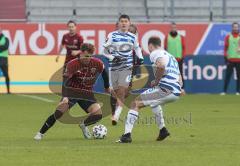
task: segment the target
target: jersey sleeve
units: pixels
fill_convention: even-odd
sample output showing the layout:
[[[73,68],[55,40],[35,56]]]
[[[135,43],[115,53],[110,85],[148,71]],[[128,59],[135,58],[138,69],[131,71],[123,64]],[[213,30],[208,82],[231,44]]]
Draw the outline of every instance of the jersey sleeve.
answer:
[[[79,37],[79,42],[80,48],[82,44],[83,44],[84,40],[82,36],[80,34]]]
[[[139,37],[135,36],[134,45],[134,49],[136,49],[140,47],[139,45],[138,38]]]
[[[106,48],[112,44],[112,33],[109,33],[105,42],[103,45],[104,48]]]
[[[102,73],[105,67],[102,61],[98,60],[99,62],[98,69],[100,74],[101,73]]]
[[[63,45],[67,44],[65,42],[66,35],[64,35],[62,39],[61,44]]]
[[[229,36],[231,35],[227,35],[224,40],[224,57],[227,57],[229,55],[227,53],[229,45]]]
[[[108,74],[105,68],[104,68],[102,72],[102,76],[104,83],[104,88],[107,89],[108,89],[110,85],[109,84],[109,79]]]
[[[185,40],[184,36],[181,35],[182,51],[182,56],[185,57],[186,55],[186,49]]]
[[[104,44],[103,45],[103,49],[104,47],[103,51],[103,55],[110,60],[113,60],[114,58],[112,54],[111,56],[111,50],[110,49],[112,48],[108,47],[112,45],[112,33],[109,33],[107,38]]]
[[[70,78],[71,77],[75,74],[73,73],[76,73],[80,66],[79,62],[78,64],[78,59],[74,59],[76,60],[73,60],[68,63],[64,72],[64,77]]]
[[[150,55],[150,59],[151,63],[155,63],[155,53],[153,51]]]
[[[7,37],[3,36],[4,37],[6,42],[2,45],[0,47],[0,52],[7,50],[8,50],[9,46],[9,41]]]
[[[134,50],[136,54],[139,59],[143,59],[142,51],[139,44],[137,35],[135,38],[134,45]]]
[[[155,51],[151,53],[150,56],[150,60],[152,63],[156,63],[159,57],[160,59],[162,56],[162,52],[160,53]]]

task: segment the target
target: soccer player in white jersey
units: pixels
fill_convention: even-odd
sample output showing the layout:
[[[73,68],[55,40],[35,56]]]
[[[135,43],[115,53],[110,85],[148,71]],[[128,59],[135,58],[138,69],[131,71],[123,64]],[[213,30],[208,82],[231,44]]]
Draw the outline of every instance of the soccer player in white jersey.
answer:
[[[130,17],[124,14],[119,17],[118,24],[118,30],[109,33],[106,41],[104,45],[104,56],[109,59],[109,75],[110,85],[113,89],[114,94],[117,99],[117,103],[116,107],[115,112],[112,118],[112,125],[116,125],[118,121],[123,108],[126,93],[130,83],[131,79],[133,63],[133,49],[143,64],[143,58],[141,49],[139,46],[138,37],[134,34],[129,32],[130,21]]]
[[[142,93],[131,103],[131,107],[128,113],[127,118],[125,124],[125,131],[124,133],[117,142],[124,143],[128,143],[132,142],[131,135],[134,124],[138,117],[139,112],[140,108],[147,106],[151,106],[152,110],[155,115],[157,124],[160,129],[159,135],[157,138],[158,142],[164,139],[170,135],[166,128],[162,126],[163,117],[161,116],[162,106],[167,103],[176,101],[179,97],[181,93],[182,79],[177,62],[173,55],[170,54],[159,46],[162,44],[160,38],[156,37],[151,37],[148,42],[148,48],[150,52],[150,60],[153,64],[155,69],[155,79],[151,83],[151,87]]]

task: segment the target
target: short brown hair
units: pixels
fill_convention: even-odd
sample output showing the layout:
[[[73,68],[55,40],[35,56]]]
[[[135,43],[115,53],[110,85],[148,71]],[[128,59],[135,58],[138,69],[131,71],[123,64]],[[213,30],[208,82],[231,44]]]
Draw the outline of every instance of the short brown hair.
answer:
[[[77,25],[75,21],[71,20],[70,19],[67,23],[68,26],[71,22],[72,23],[76,26]]]
[[[161,46],[161,39],[160,38],[156,36],[151,36],[153,37],[150,37],[148,41],[148,45],[151,44],[155,46]]]
[[[130,24],[129,30],[131,28],[133,29],[132,33],[130,30],[131,33],[136,34],[137,34],[138,30],[136,25],[134,24]]]
[[[122,19],[128,19],[130,22],[130,18],[127,14],[124,14],[120,15],[120,16],[118,20],[120,21]]]
[[[94,45],[93,45],[89,43],[83,43],[81,46],[81,51],[84,52],[82,51],[87,51],[88,53],[92,55],[94,53],[95,49]]]
[[[237,22],[233,22],[232,24],[232,28],[234,25],[239,25],[239,23]]]

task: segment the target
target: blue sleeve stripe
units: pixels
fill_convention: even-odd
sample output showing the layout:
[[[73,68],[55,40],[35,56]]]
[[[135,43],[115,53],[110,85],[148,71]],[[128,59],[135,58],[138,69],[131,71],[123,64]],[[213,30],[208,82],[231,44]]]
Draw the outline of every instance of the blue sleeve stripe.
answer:
[[[180,86],[175,85],[177,84],[169,83],[164,81],[160,81],[159,86],[166,88],[173,91],[176,90],[181,91],[181,90]]]
[[[126,35],[130,37],[133,39],[134,41],[135,39],[135,37],[129,34]]]
[[[174,78],[174,77],[167,75],[166,75],[161,78],[166,78],[171,80],[175,80],[177,78]]]
[[[118,42],[129,42],[129,39],[127,38],[113,38],[112,41],[117,43]],[[134,44],[134,40],[130,40],[132,44]]]

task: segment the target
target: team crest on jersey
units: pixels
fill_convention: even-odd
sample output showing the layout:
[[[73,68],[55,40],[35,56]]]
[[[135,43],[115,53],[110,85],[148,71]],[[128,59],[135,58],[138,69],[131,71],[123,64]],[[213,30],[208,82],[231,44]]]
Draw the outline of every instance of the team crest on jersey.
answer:
[[[92,75],[93,74],[96,72],[96,68],[92,68],[91,71]]]
[[[78,43],[78,40],[75,39],[74,41],[73,39],[73,43],[76,44]]]
[[[128,44],[123,44],[120,48],[121,51],[127,51],[132,49],[132,46]]]

